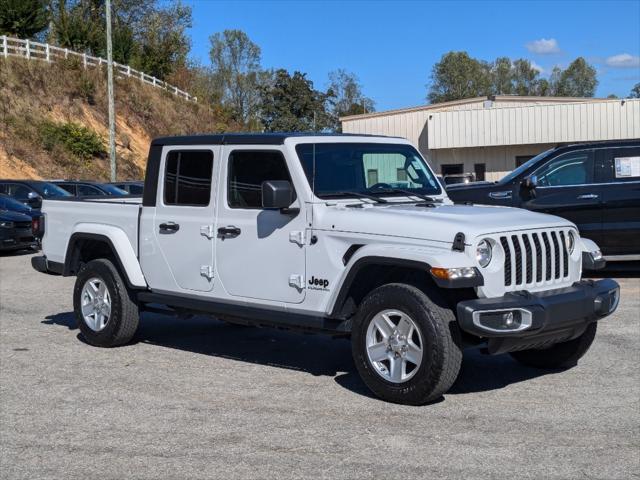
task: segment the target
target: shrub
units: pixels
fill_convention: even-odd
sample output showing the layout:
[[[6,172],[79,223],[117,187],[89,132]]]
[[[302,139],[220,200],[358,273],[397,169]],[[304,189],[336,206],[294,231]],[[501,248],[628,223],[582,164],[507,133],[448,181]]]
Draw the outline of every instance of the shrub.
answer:
[[[79,124],[71,122],[60,123],[49,121],[43,121],[39,129],[43,147],[48,151],[52,151],[57,147],[62,147],[68,152],[80,158],[85,160],[95,156],[102,155],[106,153],[102,140],[94,131]]]

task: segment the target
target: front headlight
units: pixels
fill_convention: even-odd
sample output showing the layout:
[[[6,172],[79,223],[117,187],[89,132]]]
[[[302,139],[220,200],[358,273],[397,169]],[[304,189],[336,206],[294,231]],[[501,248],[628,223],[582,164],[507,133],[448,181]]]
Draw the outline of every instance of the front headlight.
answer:
[[[14,226],[14,222],[10,221],[0,221],[0,227],[5,228],[13,228]]]
[[[566,237],[565,244],[566,242],[566,247],[570,255],[573,253],[575,246],[575,236],[574,234],[571,230]]]
[[[489,241],[485,239],[478,244],[476,248],[476,258],[480,266],[484,268],[488,266],[491,261],[492,257],[492,247]]]

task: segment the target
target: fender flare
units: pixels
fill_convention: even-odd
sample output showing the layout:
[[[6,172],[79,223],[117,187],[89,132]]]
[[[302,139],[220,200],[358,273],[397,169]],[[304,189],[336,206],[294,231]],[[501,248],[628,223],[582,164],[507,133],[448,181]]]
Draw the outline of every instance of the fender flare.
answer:
[[[329,301],[328,307],[329,317],[333,318],[338,315],[359,272],[365,267],[374,265],[411,268],[429,273],[432,266],[445,267],[475,267],[470,258],[463,253],[439,248],[418,248],[414,247],[400,248],[396,245],[383,246],[375,245],[362,247],[349,259],[345,271],[340,279],[338,291]],[[472,285],[448,285],[440,284],[440,288],[464,288]],[[478,284],[482,286],[483,280],[480,274]]]
[[[119,228],[105,225],[87,224],[78,224],[69,239],[66,252],[63,273],[64,277],[72,274],[71,269],[71,263],[73,259],[73,252],[78,242],[84,240],[93,240],[103,242],[109,245],[115,256],[117,267],[125,274],[125,279],[129,285],[134,288],[147,288],[147,284],[140,266],[138,259],[128,238],[125,232]]]

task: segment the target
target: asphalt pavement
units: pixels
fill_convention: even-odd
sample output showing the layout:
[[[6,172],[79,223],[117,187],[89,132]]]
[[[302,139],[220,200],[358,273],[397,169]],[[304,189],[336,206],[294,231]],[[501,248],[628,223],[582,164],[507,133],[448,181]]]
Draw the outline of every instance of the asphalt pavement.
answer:
[[[466,351],[459,380],[441,402],[418,408],[385,403],[371,396],[355,371],[347,340],[274,330],[234,326],[204,317],[181,319],[145,313],[135,343],[116,349],[97,349],[80,341],[72,312],[73,278],[46,276],[30,269],[30,254],[0,256],[0,479],[251,478],[502,479],[631,479],[640,477],[640,280],[629,273],[619,280],[622,287],[621,305],[615,314],[601,322],[594,345],[576,368],[552,373],[519,365],[508,356],[486,356],[476,350]]]

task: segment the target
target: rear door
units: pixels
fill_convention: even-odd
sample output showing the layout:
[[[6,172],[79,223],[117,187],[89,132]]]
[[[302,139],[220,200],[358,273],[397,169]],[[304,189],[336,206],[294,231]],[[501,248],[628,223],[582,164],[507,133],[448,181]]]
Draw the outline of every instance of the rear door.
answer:
[[[146,237],[140,240],[145,245],[151,244],[141,256],[143,270],[152,289],[173,292],[177,290],[207,292],[214,287],[213,274],[214,242],[213,230],[215,209],[215,200],[214,163],[218,157],[219,147],[173,147],[164,147],[160,165],[160,173],[156,204],[152,220],[144,218],[140,233]]]
[[[595,170],[594,151],[589,149],[568,152],[548,160],[533,173],[537,178],[537,186],[535,190],[535,197],[523,201],[520,207],[539,212],[560,216],[576,224],[581,235],[600,244],[602,236],[602,185],[595,180]]]
[[[616,148],[596,150],[596,156],[601,167],[603,214],[603,235],[599,245],[605,256],[630,255],[630,259],[640,260],[640,146]]]

